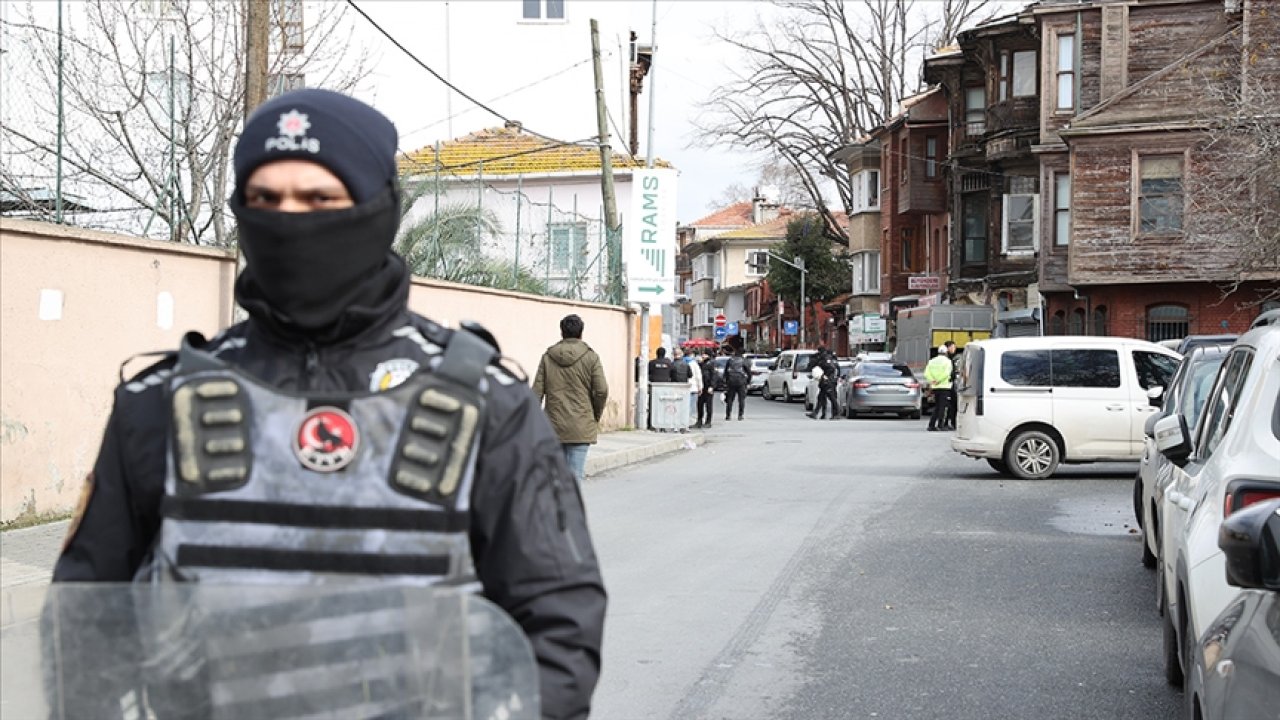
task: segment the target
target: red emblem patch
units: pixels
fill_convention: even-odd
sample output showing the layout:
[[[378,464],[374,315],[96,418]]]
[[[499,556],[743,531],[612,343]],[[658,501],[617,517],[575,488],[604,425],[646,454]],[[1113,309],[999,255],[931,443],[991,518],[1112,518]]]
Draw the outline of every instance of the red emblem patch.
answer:
[[[313,409],[302,421],[295,435],[294,452],[305,467],[318,472],[330,472],[342,469],[354,460],[359,441],[359,436],[354,420],[345,412],[337,408],[325,406]]]

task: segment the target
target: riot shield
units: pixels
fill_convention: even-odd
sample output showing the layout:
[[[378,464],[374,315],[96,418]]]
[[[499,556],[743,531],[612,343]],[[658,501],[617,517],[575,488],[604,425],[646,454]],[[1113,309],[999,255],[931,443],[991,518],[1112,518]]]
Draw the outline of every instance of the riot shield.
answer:
[[[538,720],[537,668],[529,645],[520,628],[501,610],[480,597],[459,590],[380,585],[223,586],[167,583],[163,584],[64,584],[6,590],[0,597],[0,716],[7,718],[204,720],[358,718],[409,718],[431,720]]]

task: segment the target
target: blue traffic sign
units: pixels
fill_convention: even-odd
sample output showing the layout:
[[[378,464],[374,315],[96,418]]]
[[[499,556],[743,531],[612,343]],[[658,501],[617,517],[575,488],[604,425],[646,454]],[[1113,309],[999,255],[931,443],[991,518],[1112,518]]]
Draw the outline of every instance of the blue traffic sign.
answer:
[[[726,324],[725,329],[728,335],[739,335],[739,323],[735,321],[736,322],[730,322]]]
[[[795,320],[789,320],[783,322],[783,335],[798,335],[799,329],[799,322]]]
[[[723,326],[714,328],[714,336],[716,340],[723,340],[727,337],[726,327]]]

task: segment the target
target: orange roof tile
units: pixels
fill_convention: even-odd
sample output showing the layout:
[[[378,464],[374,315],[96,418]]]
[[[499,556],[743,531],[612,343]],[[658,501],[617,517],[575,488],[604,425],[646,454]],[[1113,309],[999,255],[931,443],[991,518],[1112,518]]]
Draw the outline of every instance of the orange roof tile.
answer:
[[[472,176],[482,169],[484,175],[533,175],[564,172],[600,172],[601,156],[598,148],[579,145],[561,145],[536,135],[523,132],[520,128],[501,127],[482,130],[440,144],[439,160],[441,172]],[[402,156],[398,162],[401,173],[429,173],[435,171],[437,159],[435,146],[427,146]],[[646,163],[614,152],[611,163],[615,169],[643,168]],[[656,160],[656,167],[670,168],[668,161]]]
[[[692,227],[745,227],[752,224],[753,212],[753,201],[742,201],[724,208],[691,223]]]

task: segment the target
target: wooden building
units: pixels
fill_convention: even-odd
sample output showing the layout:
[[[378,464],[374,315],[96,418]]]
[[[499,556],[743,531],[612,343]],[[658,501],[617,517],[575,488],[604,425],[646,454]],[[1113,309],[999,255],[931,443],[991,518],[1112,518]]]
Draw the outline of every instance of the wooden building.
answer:
[[[1213,189],[1198,181],[1223,168],[1224,159],[1206,131],[1225,113],[1224,100],[1239,94],[1241,83],[1256,82],[1280,89],[1278,18],[1280,3],[1251,0],[1189,0],[1185,2],[1058,2],[1047,0],[1028,9],[1039,30],[1041,62],[1040,132],[1035,151],[1041,162],[1041,226],[1049,229],[1040,257],[1040,287],[1046,305],[1046,332],[1053,334],[1093,334],[1165,339],[1197,333],[1242,332],[1260,311],[1259,297],[1280,282],[1280,268],[1260,268],[1242,284],[1235,250],[1243,239],[1218,231],[1223,226],[1196,196]]]
[[[945,296],[952,302],[990,305],[996,309],[996,336],[1040,334],[1040,301],[1037,284],[1038,256],[1043,246],[1039,209],[1041,186],[1039,160],[1032,148],[1038,138],[1041,99],[1040,46],[1032,16],[1016,16],[994,19],[960,34],[957,45],[938,52],[925,60],[924,80],[938,84],[946,98],[951,152],[944,166],[951,215],[949,252],[950,270]]]

